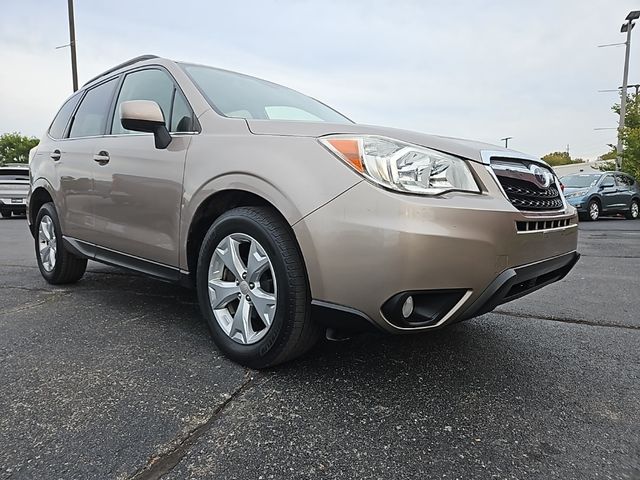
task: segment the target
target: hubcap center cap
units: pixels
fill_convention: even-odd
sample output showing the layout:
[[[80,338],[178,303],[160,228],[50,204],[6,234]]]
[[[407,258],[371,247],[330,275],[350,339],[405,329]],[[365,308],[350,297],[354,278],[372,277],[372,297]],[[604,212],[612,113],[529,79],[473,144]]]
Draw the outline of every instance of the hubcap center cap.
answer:
[[[250,289],[250,288],[247,282],[243,280],[239,285],[240,290],[243,295],[247,295],[249,293]]]

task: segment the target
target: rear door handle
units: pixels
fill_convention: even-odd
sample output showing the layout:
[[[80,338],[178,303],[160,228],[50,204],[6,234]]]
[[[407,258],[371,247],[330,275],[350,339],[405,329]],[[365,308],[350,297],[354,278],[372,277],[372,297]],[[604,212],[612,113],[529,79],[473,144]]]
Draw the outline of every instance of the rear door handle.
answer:
[[[61,154],[60,150],[56,149],[50,155],[51,158],[55,161],[56,161],[60,160],[61,156]]]
[[[99,153],[94,155],[92,159],[101,165],[106,165],[110,160],[110,158],[108,152],[104,151],[100,151]]]

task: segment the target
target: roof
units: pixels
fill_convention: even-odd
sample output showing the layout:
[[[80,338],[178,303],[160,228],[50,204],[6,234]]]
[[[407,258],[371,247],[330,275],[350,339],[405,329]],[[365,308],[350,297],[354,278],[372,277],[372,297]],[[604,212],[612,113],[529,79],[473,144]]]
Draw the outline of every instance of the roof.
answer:
[[[120,69],[134,64],[140,62],[157,58],[159,58],[158,56],[149,54],[138,56],[126,61],[111,68],[92,78],[83,85],[84,87],[105,76]]]

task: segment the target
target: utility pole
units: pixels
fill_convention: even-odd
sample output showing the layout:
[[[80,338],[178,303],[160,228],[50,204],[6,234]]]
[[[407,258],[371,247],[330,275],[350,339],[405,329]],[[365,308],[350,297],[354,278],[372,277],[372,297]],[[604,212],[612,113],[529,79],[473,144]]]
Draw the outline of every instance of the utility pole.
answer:
[[[631,11],[626,18],[627,21],[621,26],[621,33],[626,33],[625,50],[625,56],[623,74],[623,80],[621,90],[621,97],[619,121],[617,147],[616,170],[620,170],[622,165],[623,141],[623,137],[625,122],[627,95],[629,60],[630,52],[631,32],[634,26],[634,20],[640,17],[640,11]]]
[[[505,148],[508,148],[508,141],[514,137],[504,137],[506,138],[501,138],[501,140],[505,142]]]
[[[68,0],[68,8],[69,28],[71,59],[72,76],[73,86],[73,90],[74,92],[78,90],[77,61],[76,54],[75,28],[74,21],[74,11],[73,0]]]

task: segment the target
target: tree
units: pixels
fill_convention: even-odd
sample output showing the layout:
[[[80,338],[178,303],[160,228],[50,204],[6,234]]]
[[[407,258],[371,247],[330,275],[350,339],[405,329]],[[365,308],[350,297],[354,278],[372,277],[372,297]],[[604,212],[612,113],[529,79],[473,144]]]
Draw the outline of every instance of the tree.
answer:
[[[573,162],[568,152],[564,151],[560,152],[553,152],[546,155],[542,157],[542,160],[546,161],[549,165],[554,166],[565,165],[573,163]]]
[[[30,149],[39,144],[39,140],[34,137],[28,137],[16,132],[13,133],[7,133],[0,136],[0,166],[9,163],[27,163]]]
[[[623,146],[621,170],[630,174],[640,180],[640,98],[635,94],[627,95],[627,104],[625,118],[625,127],[622,133]],[[617,156],[616,148],[612,145],[612,150],[600,157],[604,160],[608,160]],[[614,104],[612,109],[619,117],[620,111],[620,104]]]

